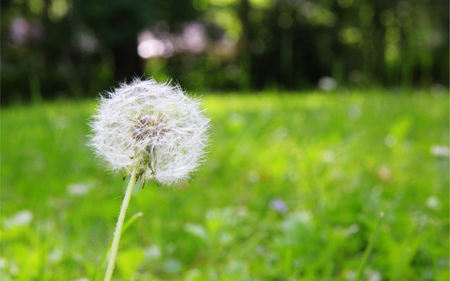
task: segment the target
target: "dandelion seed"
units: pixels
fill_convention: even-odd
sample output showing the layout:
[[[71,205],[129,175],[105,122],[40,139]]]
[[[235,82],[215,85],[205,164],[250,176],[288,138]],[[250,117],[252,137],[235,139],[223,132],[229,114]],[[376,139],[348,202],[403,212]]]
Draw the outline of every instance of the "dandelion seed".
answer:
[[[91,125],[94,134],[90,143],[98,155],[105,159],[114,170],[122,170],[129,171],[136,168],[139,176],[144,180],[153,180],[168,185],[174,184],[188,178],[190,173],[197,168],[204,154],[204,150],[207,143],[207,130],[209,126],[209,119],[204,116],[200,108],[200,104],[197,100],[190,98],[177,86],[172,86],[158,83],[153,80],[136,80],[128,85],[124,84],[106,97],[101,99],[97,112]]]

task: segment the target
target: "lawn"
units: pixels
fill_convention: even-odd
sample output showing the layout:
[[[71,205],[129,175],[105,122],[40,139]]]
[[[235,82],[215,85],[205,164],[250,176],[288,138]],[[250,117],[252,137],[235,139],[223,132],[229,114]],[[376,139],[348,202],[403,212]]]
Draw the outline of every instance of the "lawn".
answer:
[[[148,184],[142,189],[137,186],[131,200],[128,217],[138,214],[123,234],[115,280],[217,280],[224,281],[247,280],[353,280],[376,225],[380,211],[385,214],[364,274],[366,280],[449,280],[449,125],[448,98],[447,94],[370,92],[366,93],[354,91],[349,93],[259,94],[234,94],[204,97],[206,113],[212,120],[208,158],[189,183],[175,188]],[[1,114],[1,151],[0,280],[102,280],[104,272],[101,261],[111,239],[125,184],[121,175],[111,173],[87,146],[89,128],[87,124],[96,107],[93,101],[58,101],[33,105],[19,105],[3,108]]]

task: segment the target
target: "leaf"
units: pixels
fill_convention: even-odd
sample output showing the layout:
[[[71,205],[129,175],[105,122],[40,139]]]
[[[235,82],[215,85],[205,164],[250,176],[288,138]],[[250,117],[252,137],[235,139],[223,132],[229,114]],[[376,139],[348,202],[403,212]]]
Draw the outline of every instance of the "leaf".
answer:
[[[123,251],[119,252],[117,262],[117,266],[122,275],[124,280],[130,280],[144,260],[144,253],[142,249],[140,248],[130,248],[132,249],[121,250]]]

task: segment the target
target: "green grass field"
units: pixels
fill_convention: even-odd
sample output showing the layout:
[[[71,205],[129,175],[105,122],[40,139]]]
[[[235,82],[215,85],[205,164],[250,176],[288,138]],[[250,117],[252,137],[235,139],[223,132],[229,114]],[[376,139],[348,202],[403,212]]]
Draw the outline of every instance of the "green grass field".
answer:
[[[375,245],[365,270],[364,280],[449,280],[449,159],[446,150],[449,144],[448,96],[425,93],[408,94],[372,93],[368,95],[354,92],[344,94],[309,93],[302,95],[240,95],[204,96],[206,114],[212,119],[211,140],[207,160],[187,185],[171,188],[149,184],[143,189],[136,187],[128,212],[128,218],[141,211],[142,215],[129,226],[122,238],[115,280],[225,280],[353,280],[380,213],[385,213]],[[37,105],[4,107],[1,114],[1,149],[0,280],[102,280],[105,271],[100,262],[111,239],[125,184],[121,175],[111,174],[86,146],[89,132],[87,123],[94,110],[95,101],[60,101]]]

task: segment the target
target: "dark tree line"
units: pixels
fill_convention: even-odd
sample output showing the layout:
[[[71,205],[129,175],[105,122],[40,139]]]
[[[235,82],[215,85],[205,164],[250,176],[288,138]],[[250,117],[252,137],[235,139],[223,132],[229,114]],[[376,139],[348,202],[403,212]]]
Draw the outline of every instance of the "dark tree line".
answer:
[[[189,89],[198,90],[259,89],[276,88],[297,90],[316,86],[319,79],[325,76],[332,77],[338,85],[362,87],[375,85],[384,86],[428,87],[434,85],[448,86],[448,50],[449,26],[448,1],[440,0],[395,1],[383,0],[323,0],[319,1],[297,0],[174,0],[158,1],[136,0],[9,0],[1,3],[1,75],[2,103],[66,96],[92,96],[102,89],[109,89],[116,82],[147,74],[162,80],[172,78]],[[145,44],[140,45],[139,37],[145,29],[149,32]],[[185,27],[194,22],[190,30]],[[138,55],[139,47],[144,55]]]

